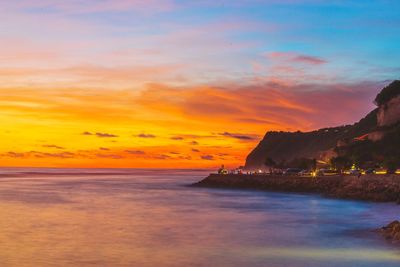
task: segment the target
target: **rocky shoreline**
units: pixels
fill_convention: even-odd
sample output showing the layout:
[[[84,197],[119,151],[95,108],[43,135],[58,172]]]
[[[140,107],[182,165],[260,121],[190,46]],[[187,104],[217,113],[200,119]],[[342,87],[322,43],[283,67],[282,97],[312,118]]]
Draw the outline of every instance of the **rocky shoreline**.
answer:
[[[399,244],[400,244],[400,222],[396,220],[385,226],[380,229],[379,230],[386,239],[394,243]]]
[[[235,174],[219,175],[221,174],[210,174],[209,176],[193,185],[193,186],[204,187],[225,188],[248,189],[271,191],[310,193],[315,193],[330,197],[368,201],[381,202],[395,202],[400,203],[400,175],[364,175],[359,178],[355,176],[341,176],[309,177],[293,176],[271,175],[257,175]]]

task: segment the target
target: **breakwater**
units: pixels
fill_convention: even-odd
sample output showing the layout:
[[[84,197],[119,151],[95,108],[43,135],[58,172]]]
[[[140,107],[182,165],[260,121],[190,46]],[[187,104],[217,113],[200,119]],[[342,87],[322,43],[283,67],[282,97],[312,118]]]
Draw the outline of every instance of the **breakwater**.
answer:
[[[218,174],[210,174],[209,176],[192,185],[202,187],[229,188],[240,189],[251,189],[273,191],[307,193],[315,193],[330,197],[380,202],[395,202],[400,203],[400,175],[364,175],[360,177],[350,176],[333,176],[311,177],[273,175],[261,175],[231,174],[222,175]]]

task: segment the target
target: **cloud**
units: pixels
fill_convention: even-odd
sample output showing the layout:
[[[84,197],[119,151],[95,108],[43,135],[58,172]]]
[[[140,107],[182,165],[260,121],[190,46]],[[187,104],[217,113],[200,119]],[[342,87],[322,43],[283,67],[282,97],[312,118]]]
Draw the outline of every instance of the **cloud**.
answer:
[[[42,147],[47,148],[51,148],[60,149],[61,150],[66,148],[56,145],[42,145]]]
[[[137,137],[142,138],[156,138],[156,136],[152,134],[147,134],[141,133],[143,134],[138,134]]]
[[[154,159],[163,160],[170,159],[171,157],[171,156],[164,154],[159,154],[161,155],[157,155],[153,156]]]
[[[99,150],[107,151],[111,150],[109,148],[101,147],[100,146]]]
[[[192,148],[191,151],[197,153],[201,152],[200,151],[200,150]]]
[[[38,158],[60,158],[62,159],[73,158],[75,157],[75,153],[70,152],[52,153],[43,152],[37,151],[31,151],[27,153],[31,156]]]
[[[249,84],[204,86],[194,87],[176,88],[163,85],[153,85],[144,90],[136,101],[152,112],[162,112],[165,117],[168,113],[172,118],[181,117],[188,121],[195,121],[204,127],[216,127],[226,129],[227,135],[244,140],[257,139],[257,136],[237,133],[229,130],[230,126],[234,129],[243,128],[271,130],[307,130],[344,124],[353,123],[361,118],[374,108],[372,101],[377,93],[384,84],[380,82],[340,83],[313,83],[287,84],[283,82],[277,81],[276,82],[256,83]],[[197,141],[194,141],[190,144],[195,145]]]
[[[96,0],[87,0],[84,2],[75,0],[65,1],[39,0],[38,1],[22,0],[15,3],[7,3],[6,6],[11,9],[11,8],[23,11],[30,10],[44,10],[48,13],[52,13],[60,15],[65,14],[75,15],[90,14],[109,12],[120,12],[124,13],[128,12],[137,12],[137,14],[152,14],[169,11],[173,10],[176,6],[175,2],[171,0],[148,0],[144,1],[140,0],[104,0],[100,1]]]
[[[181,155],[183,156],[179,156],[178,159],[185,160],[192,160],[192,157],[188,155]]]
[[[98,132],[94,133],[86,131],[82,133],[82,135],[91,136],[96,136],[100,138],[114,138],[119,137],[118,135],[114,135],[114,134]]]
[[[21,158],[25,157],[25,153],[22,153],[10,151],[11,152],[6,152],[8,153],[1,155],[4,156],[15,158]]]
[[[145,151],[141,150],[125,150],[126,153],[134,155],[142,155],[146,154]]]
[[[184,140],[184,137],[180,136],[174,136],[169,139],[173,140]]]
[[[258,137],[257,135],[247,134],[232,133],[228,132],[222,132],[224,133],[219,133],[219,135],[233,138],[241,140],[250,141],[248,140],[252,141],[258,139]]]
[[[193,145],[198,145],[200,144],[196,141],[192,141],[188,144]]]
[[[108,133],[104,133],[98,132],[95,134],[97,137],[104,138],[115,138],[119,136],[117,135],[112,134]]]
[[[99,153],[95,155],[98,158],[102,158],[117,159],[123,159],[124,157],[120,155],[116,154],[103,154]]]
[[[21,152],[11,152],[13,151],[0,155],[4,157],[21,158],[32,158],[30,157],[39,158],[59,158],[63,159],[70,158],[74,158],[76,154],[71,152],[50,153],[46,152],[37,151]]]
[[[203,155],[202,154],[201,159],[206,160],[214,160],[214,156],[210,155]]]
[[[318,65],[327,63],[327,61],[323,59],[316,57],[304,55],[298,55],[291,59],[295,62],[303,63],[307,64]]]
[[[300,54],[293,52],[271,52],[267,54],[267,57],[272,60],[276,60],[279,61],[297,63],[315,65],[319,65],[327,63],[327,61],[321,58],[314,56],[302,54]]]

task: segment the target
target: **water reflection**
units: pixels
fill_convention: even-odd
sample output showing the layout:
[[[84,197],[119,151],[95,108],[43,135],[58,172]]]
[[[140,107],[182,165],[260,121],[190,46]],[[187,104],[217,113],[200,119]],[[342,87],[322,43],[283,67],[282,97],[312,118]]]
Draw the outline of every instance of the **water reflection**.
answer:
[[[371,230],[396,218],[400,209],[396,205],[367,203],[326,199],[311,195],[303,195],[191,188],[183,186],[206,175],[201,171],[123,170],[85,170],[7,169],[0,181],[0,266],[400,266],[400,250],[390,246]]]

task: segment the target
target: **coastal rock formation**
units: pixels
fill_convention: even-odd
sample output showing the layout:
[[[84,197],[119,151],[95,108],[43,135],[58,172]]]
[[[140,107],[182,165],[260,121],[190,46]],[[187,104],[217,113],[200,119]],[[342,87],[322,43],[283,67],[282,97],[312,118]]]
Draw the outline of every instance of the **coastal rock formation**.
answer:
[[[380,230],[383,235],[386,239],[396,243],[399,243],[400,241],[400,222],[397,220],[392,222],[386,226],[381,228]]]
[[[325,159],[325,155],[333,155],[327,151],[332,151],[337,147],[345,147],[356,138],[370,133],[371,129],[375,129],[377,125],[377,115],[378,109],[375,109],[364,118],[354,125],[350,125],[338,127],[326,128],[309,132],[267,132],[262,140],[246,158],[245,169],[249,170],[260,169],[265,169],[265,158],[270,158],[277,162],[289,162],[297,158],[308,158]]]
[[[383,126],[389,126],[394,124],[398,122],[400,117],[400,96],[397,96],[392,99],[380,107],[377,116],[378,126],[382,127]]]
[[[346,176],[318,177],[283,176],[275,175],[256,175],[234,174],[220,175],[211,173],[208,177],[193,185],[203,187],[227,188],[240,189],[250,189],[270,191],[309,193],[315,193],[330,197],[381,202],[400,202],[400,176],[396,175],[363,175],[360,179],[356,176]]]
[[[400,141],[400,81],[394,81],[380,92],[377,96],[374,102],[378,107],[358,122],[352,125],[348,125],[339,127],[326,128],[309,132],[280,132],[272,131],[267,133],[261,141],[246,158],[245,170],[267,169],[266,159],[284,165],[294,160],[304,158],[328,161],[333,157],[338,156],[358,159],[360,161],[369,162],[376,162],[383,158],[394,157],[400,156],[400,148],[398,147],[393,151],[395,144]],[[371,151],[370,156],[362,154],[362,151],[367,151]],[[391,143],[392,149],[388,150],[387,145]]]

